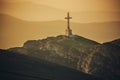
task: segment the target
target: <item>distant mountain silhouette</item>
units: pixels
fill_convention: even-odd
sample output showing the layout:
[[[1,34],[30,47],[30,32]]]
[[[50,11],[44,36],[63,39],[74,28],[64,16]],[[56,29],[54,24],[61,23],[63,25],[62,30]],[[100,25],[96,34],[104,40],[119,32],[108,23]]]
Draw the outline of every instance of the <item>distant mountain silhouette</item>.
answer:
[[[2,22],[4,22],[4,21],[8,23],[8,25],[6,25],[6,26],[10,25],[8,26],[12,26],[14,25],[12,24],[17,24],[15,25],[13,26],[19,25],[17,26],[21,26],[19,27],[30,25],[28,26],[32,25],[30,26],[36,26],[37,27],[38,25],[40,28],[42,24],[43,26],[41,27],[47,27],[45,26],[49,27],[46,25],[50,25],[52,27],[53,26],[54,27],[59,25],[59,23],[61,27],[66,27],[65,23],[66,25],[66,22],[61,20],[49,21],[42,21],[40,22],[36,21],[38,22],[32,21],[34,22],[30,21],[27,21],[16,18],[7,14],[2,14],[1,12],[0,17]],[[120,24],[120,22],[118,21],[114,21],[112,22],[104,22],[96,23],[98,22],[90,23],[78,23],[72,22],[71,25],[76,27],[77,26],[90,26],[88,27],[95,26],[99,27],[110,26],[119,26]],[[21,25],[19,24],[22,23]],[[61,24],[62,23],[64,24]]]
[[[14,23],[14,26],[18,25],[18,27],[26,26],[27,28],[29,26],[34,27],[32,26],[37,27],[39,26],[40,27],[48,27],[49,24],[51,26],[49,27],[54,27],[54,29],[56,25],[57,26],[66,27],[65,23],[66,25],[66,21],[59,20],[49,21],[38,21],[40,22],[36,21],[27,21],[19,19],[15,17],[11,16],[7,14],[2,14],[1,12],[0,17],[2,19],[0,19],[2,23],[7,22],[8,25],[5,25],[5,24],[1,26],[6,26],[6,28],[9,24],[9,26],[13,26]],[[81,23],[71,22],[71,25],[75,27],[78,26],[87,26],[92,27],[90,26],[98,27],[111,26],[109,27],[115,26],[115,27],[120,25],[120,22],[118,21],[113,21],[111,22],[102,22],[96,23],[98,22],[88,23]],[[19,24],[22,23],[21,25]]]

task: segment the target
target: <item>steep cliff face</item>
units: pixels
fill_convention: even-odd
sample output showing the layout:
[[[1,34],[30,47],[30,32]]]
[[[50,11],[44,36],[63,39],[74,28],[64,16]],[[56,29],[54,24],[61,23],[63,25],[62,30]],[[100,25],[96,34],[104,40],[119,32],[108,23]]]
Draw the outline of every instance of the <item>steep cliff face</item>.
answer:
[[[118,79],[120,79],[120,47],[116,45],[109,43],[105,43],[101,45],[96,47],[96,49],[91,53],[92,55],[93,56],[89,55],[89,59],[90,58],[88,65],[87,66],[87,71],[89,74],[93,74],[99,76],[105,77],[109,79],[114,79],[115,77],[115,80]]]
[[[120,77],[120,45],[119,47],[120,40],[117,40],[110,42],[102,44],[100,44],[96,42],[76,35],[73,36],[73,38],[68,38],[65,36],[59,35],[61,36],[53,37],[49,37],[45,39],[39,40],[30,40],[24,43],[24,46],[19,48],[13,48],[9,49],[9,51],[16,52],[18,53],[27,55],[47,61],[61,65],[63,65],[67,67],[76,69],[86,73],[98,76],[105,78],[109,80],[111,79],[116,80],[120,78],[119,75]]]

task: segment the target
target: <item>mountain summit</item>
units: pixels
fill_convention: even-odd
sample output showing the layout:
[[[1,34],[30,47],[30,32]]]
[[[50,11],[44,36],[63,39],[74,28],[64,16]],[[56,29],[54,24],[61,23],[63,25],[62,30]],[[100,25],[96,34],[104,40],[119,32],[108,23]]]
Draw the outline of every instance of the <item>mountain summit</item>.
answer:
[[[101,80],[102,78],[94,76],[81,72],[80,65],[81,61],[85,55],[88,55],[85,53],[84,55],[84,51],[86,51],[86,49],[95,45],[96,45],[100,44],[96,42],[79,36],[75,35],[74,34],[72,38],[67,38],[69,37],[62,35],[60,35],[56,37],[49,37],[45,39],[39,40],[29,40],[24,43],[23,47],[9,48],[11,49],[5,50],[0,50],[0,64],[2,65],[0,68],[1,79],[5,80],[9,78],[10,79],[15,79],[20,80],[24,79],[29,80],[29,79],[34,80],[72,80],[77,80],[81,79],[82,80],[90,80],[88,79],[95,80]],[[9,76],[10,75],[12,76]]]
[[[49,62],[57,63],[62,65],[67,66],[71,68],[78,69],[78,71],[80,67],[79,65],[79,61],[81,61],[84,57],[84,56],[89,54],[84,52],[88,51],[86,50],[96,45],[98,45],[100,44],[96,42],[76,35],[72,35],[74,36],[71,38],[67,38],[69,37],[62,35],[60,35],[56,37],[49,37],[45,39],[39,40],[28,40],[28,41],[24,43],[23,47],[13,48],[9,49],[9,51],[16,52],[18,53],[30,55],[35,57],[40,58],[44,60],[51,61]]]
[[[23,47],[21,47],[11,48],[7,50],[13,53],[17,53],[28,56],[36,58],[41,60],[46,61],[60,65],[66,67],[73,69],[89,74],[103,78],[106,80],[119,80],[119,75],[120,68],[119,70],[120,62],[120,49],[119,45],[115,45],[120,42],[118,41],[120,40],[114,40],[116,41],[109,42],[102,44],[100,44],[96,42],[85,38],[80,36],[74,35],[73,34],[73,38],[67,38],[69,37],[62,35],[60,35],[56,37],[49,37],[45,39],[39,40],[29,40],[24,43]]]

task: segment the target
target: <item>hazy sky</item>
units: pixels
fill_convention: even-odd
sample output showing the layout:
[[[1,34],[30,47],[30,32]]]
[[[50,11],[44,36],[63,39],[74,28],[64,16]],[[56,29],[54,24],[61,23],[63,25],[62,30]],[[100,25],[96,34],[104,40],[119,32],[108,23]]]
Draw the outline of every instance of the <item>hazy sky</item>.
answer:
[[[2,10],[0,12],[9,14],[13,16],[17,17],[24,20],[33,21],[42,21],[59,20],[64,20],[64,18],[62,17],[66,16],[66,12],[70,11],[72,17],[75,17],[71,21],[83,23],[92,22],[99,22],[116,21],[120,21],[120,7],[119,9],[120,0],[2,0],[1,4],[2,8]]]
[[[30,0],[37,3],[40,3],[52,6],[58,8],[70,11],[116,11],[120,10],[119,8],[117,8],[119,4],[120,1],[118,0]]]
[[[5,1],[8,2],[33,2],[39,4],[43,4],[55,7],[56,8],[58,8],[69,11],[118,11],[119,10],[120,11],[119,7],[120,1],[120,0],[3,0],[5,3]]]
[[[105,22],[116,21],[120,21],[120,7],[119,9],[120,0],[0,0],[0,13],[3,13],[11,15],[22,20],[29,21],[43,21],[64,20],[65,15],[66,17],[66,12],[70,11],[70,15],[74,18],[70,21],[75,22],[81,23],[100,22]],[[0,38],[2,38],[2,44],[5,46],[0,46],[0,48],[7,48],[15,46],[19,46],[23,44],[24,42],[25,41],[29,39],[40,39],[44,37],[55,35],[64,34],[64,31],[65,27],[59,27],[59,29],[55,28],[55,29],[51,29],[51,27],[47,26],[45,29],[45,27],[29,28],[24,26],[17,28],[19,27],[16,26],[12,27],[0,27],[2,32],[0,32]],[[95,27],[93,26],[89,27],[81,26],[77,26],[71,25],[72,28],[74,33],[85,37],[88,38],[95,40],[99,42],[104,42],[120,38],[120,31],[119,33],[120,28],[118,27]],[[7,20],[3,23],[7,24]],[[19,30],[19,31],[16,30],[20,29]],[[3,44],[6,43],[6,45]]]

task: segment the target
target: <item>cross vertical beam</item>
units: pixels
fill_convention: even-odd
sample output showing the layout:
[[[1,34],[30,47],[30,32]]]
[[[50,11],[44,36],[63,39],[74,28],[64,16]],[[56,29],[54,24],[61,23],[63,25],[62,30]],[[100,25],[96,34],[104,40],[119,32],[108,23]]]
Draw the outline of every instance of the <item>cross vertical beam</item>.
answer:
[[[68,16],[64,18],[67,19],[67,24],[69,30],[70,28],[70,19],[72,19],[72,16],[71,18],[68,11],[67,15]]]

